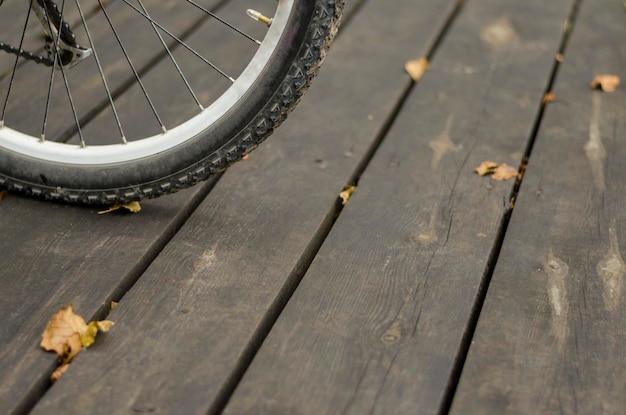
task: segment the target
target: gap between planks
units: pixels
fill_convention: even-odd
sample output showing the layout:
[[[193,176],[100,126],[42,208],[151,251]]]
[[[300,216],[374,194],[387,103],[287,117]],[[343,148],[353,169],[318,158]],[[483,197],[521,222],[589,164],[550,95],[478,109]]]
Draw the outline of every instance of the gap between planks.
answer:
[[[479,288],[476,300],[471,312],[458,354],[455,360],[448,386],[445,391],[441,408],[439,412],[442,415],[448,414],[450,411],[475,332],[493,274],[498,261],[509,224],[514,210],[514,205],[522,183],[526,166],[530,158],[544,115],[548,102],[542,100],[528,142],[527,146],[518,169],[520,173],[513,188],[509,199],[510,207],[507,213],[503,216],[483,278]],[[544,92],[543,97],[552,91],[557,78],[562,61],[559,57],[565,56],[568,43],[572,33],[582,0],[573,0],[569,16],[565,23],[560,45],[556,55],[548,82]]]

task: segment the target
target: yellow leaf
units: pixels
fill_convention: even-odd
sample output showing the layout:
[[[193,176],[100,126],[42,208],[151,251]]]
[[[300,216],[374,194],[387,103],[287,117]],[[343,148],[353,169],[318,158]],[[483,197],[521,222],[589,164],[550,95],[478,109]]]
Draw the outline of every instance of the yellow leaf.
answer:
[[[110,308],[109,312],[110,311],[114,310],[117,307],[118,303],[119,302],[111,301]]]
[[[598,75],[591,81],[590,85],[592,89],[599,89],[605,92],[614,92],[617,88],[620,82],[620,78],[615,75],[606,74]]]
[[[86,348],[90,346],[95,342],[95,338],[97,334],[98,330],[97,322],[93,321],[87,325],[87,329],[84,332],[80,333],[80,337],[82,346]]]
[[[340,194],[339,196],[342,200],[342,205],[345,206],[350,198],[355,189],[355,186],[345,186],[343,190]]]
[[[118,205],[113,205],[107,209],[102,211],[99,211],[98,214],[105,214],[113,212],[123,208],[133,213],[137,213],[141,211],[141,207],[139,203],[140,202],[134,201],[133,202],[129,202],[124,204]]]
[[[408,61],[405,65],[405,70],[410,76],[414,82],[418,82],[423,76],[427,69],[428,69],[429,65],[428,59],[426,57],[422,57],[415,60]]]

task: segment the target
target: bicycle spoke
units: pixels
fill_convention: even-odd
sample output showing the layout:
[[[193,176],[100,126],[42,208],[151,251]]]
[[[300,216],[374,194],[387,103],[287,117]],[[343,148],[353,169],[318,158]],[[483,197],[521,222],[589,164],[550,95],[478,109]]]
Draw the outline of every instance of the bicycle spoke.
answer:
[[[179,44],[220,74],[221,75],[233,83],[235,82],[235,79],[227,74],[192,48],[179,38],[175,35],[166,29],[164,27],[137,8],[134,5],[130,4],[128,0],[123,0],[123,2],[145,18],[151,23],[155,25]]]
[[[154,31],[162,45],[176,69],[182,80],[198,106],[199,106],[200,110],[204,109],[197,96],[191,87],[188,81],[184,75],[181,69],[176,60],[172,54],[170,49],[159,32],[154,22],[150,17],[146,8],[141,0],[137,0],[142,9],[146,16],[150,19],[150,23]]]
[[[41,136],[40,138],[42,142],[45,141],[45,133],[50,104],[51,102],[51,93],[55,71],[58,62],[61,71],[62,77],[74,120],[76,125],[82,147],[84,147],[85,143],[73,98],[71,92],[60,53],[59,49],[61,34],[60,30],[56,30],[56,38],[55,36],[55,32],[52,28],[49,17],[48,12],[46,7],[43,7],[45,17],[48,24],[48,29],[54,43],[54,62],[51,71],[51,75],[47,97],[44,119]],[[63,21],[65,6],[65,0],[62,0],[60,20]]]
[[[105,78],[103,69],[94,43],[84,15],[80,5],[79,0],[75,0],[79,14],[89,42],[98,70],[100,76],[104,86],[109,103],[111,108],[121,137],[122,143],[126,144],[127,140],[120,121],[108,83]]]
[[[111,21],[109,16],[103,4],[102,5],[102,0],[97,0],[107,21],[122,51],[147,101],[155,117],[160,125],[163,132],[166,132],[167,130],[162,121],[155,107],[146,90],[144,85],[127,52],[114,26]],[[126,0],[123,1],[128,4]]]
[[[18,64],[20,56],[17,54],[9,82],[7,90],[7,94],[3,105],[2,112],[0,115],[0,128],[4,126],[5,115],[12,87],[17,69]],[[21,36],[19,45],[19,49],[22,50],[26,31],[31,13],[32,9],[32,4],[33,3],[29,2],[29,6]]]
[[[245,37],[259,45],[262,43],[260,41],[250,36],[226,21],[207,9],[199,5],[191,0],[185,0],[190,4],[194,6],[221,23]]]

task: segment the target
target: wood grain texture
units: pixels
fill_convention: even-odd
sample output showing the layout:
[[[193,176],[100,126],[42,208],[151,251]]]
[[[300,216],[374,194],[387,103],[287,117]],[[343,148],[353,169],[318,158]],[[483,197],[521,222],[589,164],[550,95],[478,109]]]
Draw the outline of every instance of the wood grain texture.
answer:
[[[145,411],[204,413],[219,407],[219,401],[237,379],[239,366],[245,364],[255,350],[268,321],[302,273],[315,249],[319,235],[331,222],[340,192],[375,139],[409,83],[402,69],[404,62],[423,51],[438,22],[446,12],[439,1],[425,2],[417,14],[413,0],[396,1],[398,7],[390,9],[384,0],[366,2],[337,40],[320,75],[299,107],[271,139],[252,154],[249,159],[229,169],[206,200],[109,317],[117,324],[101,342],[79,357],[35,409],[34,413],[71,413],[79,410],[94,413]],[[384,12],[395,24],[377,18]],[[379,54],[372,60],[372,50]]]
[[[143,203],[143,211],[137,215],[121,214],[97,215],[97,209],[58,205],[9,195],[0,202],[0,251],[4,260],[0,275],[2,291],[0,298],[0,313],[3,317],[0,335],[0,412],[4,414],[18,413],[33,403],[32,399],[48,387],[48,378],[56,364],[56,356],[39,349],[40,339],[47,322],[58,309],[72,303],[76,311],[88,319],[103,316],[111,301],[119,299],[189,214],[188,210],[201,187],[167,198]]]
[[[412,92],[327,239],[242,380],[226,408],[225,414],[331,414],[376,414],[439,413],[479,288],[488,269],[490,256],[503,216],[507,211],[513,182],[495,183],[472,172],[484,159],[519,164],[533,126],[559,45],[563,22],[570,12],[570,2],[474,0],[467,3],[445,37],[424,77]],[[420,8],[404,12],[418,14]]]
[[[626,232],[624,165],[626,150],[623,145],[626,129],[626,94],[621,86],[616,93],[608,94],[590,90],[589,83],[595,75],[603,73],[625,76],[626,59],[624,9],[620,2],[601,0],[583,3],[554,88],[556,99],[547,108],[493,278],[452,408],[454,414],[491,413],[559,414],[584,413],[620,414],[626,405],[626,356],[624,349],[626,330],[624,291]]]

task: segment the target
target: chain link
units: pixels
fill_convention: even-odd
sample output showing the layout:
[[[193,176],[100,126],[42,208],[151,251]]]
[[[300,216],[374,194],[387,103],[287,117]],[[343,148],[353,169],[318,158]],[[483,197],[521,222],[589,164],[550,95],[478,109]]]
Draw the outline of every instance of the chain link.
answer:
[[[73,47],[79,47],[75,39],[75,36],[70,29],[69,24],[61,19],[62,15],[57,6],[52,0],[32,0],[38,2],[41,7],[46,9],[48,17],[51,22],[58,22],[58,31],[60,34],[62,40],[67,44]],[[33,52],[25,51],[0,41],[0,50],[23,58],[30,61],[47,66],[54,66],[54,59],[50,58],[50,52],[48,52],[48,56],[39,55]],[[0,5],[2,5],[3,0],[0,0]]]

